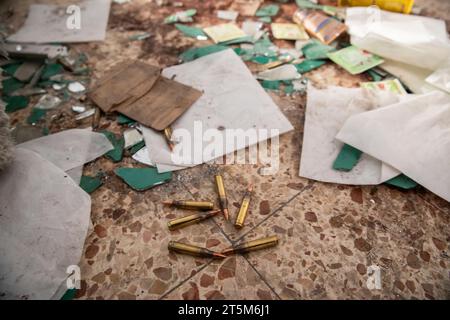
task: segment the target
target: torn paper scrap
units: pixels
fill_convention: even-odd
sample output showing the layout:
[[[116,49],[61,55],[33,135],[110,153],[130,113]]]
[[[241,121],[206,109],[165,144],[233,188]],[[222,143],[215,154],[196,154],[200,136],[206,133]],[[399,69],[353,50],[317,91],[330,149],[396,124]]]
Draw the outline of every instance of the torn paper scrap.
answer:
[[[366,154],[362,154],[357,164],[348,172],[333,170],[333,164],[343,146],[342,142],[336,140],[335,136],[348,118],[353,115],[397,102],[399,97],[389,92],[375,92],[359,88],[330,87],[323,90],[317,89],[309,83],[308,88],[304,133],[300,165],[300,176],[324,182],[361,185],[375,185],[392,178],[401,173],[397,171],[386,171],[384,175],[382,162]]]
[[[105,39],[106,31],[110,8],[110,0],[86,0],[70,5],[57,5],[35,4],[30,6],[27,18],[23,26],[14,34],[6,39],[11,42],[30,43],[68,43],[79,42],[102,41]]]
[[[109,141],[103,134],[92,132],[91,129],[70,129],[22,143],[18,147],[34,151],[63,170],[67,171],[83,165],[88,162],[92,161],[114,148]]]
[[[350,145],[392,166],[414,181],[446,200],[450,202],[450,163],[447,158],[450,153],[450,96],[441,92],[435,91],[393,105],[350,117],[336,136],[337,139]]]
[[[348,32],[351,36],[351,43],[359,48],[364,49],[380,56],[386,58],[427,69],[434,70],[440,66],[447,58],[450,54],[450,48],[445,21],[431,18],[412,15],[407,15],[379,10],[375,8],[355,7],[346,9],[346,24],[348,28]]]
[[[151,154],[150,158],[157,164],[186,167],[200,164],[217,158],[235,151],[293,130],[293,127],[255,78],[245,64],[233,50],[228,49],[198,59],[191,62],[163,69],[163,75],[169,78],[176,76],[177,81],[204,91],[203,95],[171,126],[173,130],[173,140],[176,141],[174,152],[170,151],[164,138],[159,132],[143,127],[144,138]],[[239,139],[234,139],[234,134],[242,133]]]
[[[69,275],[67,271],[69,266],[78,266],[90,222],[91,198],[62,170],[33,151],[16,148],[14,161],[8,168],[0,173],[0,201],[1,205],[0,226],[0,286],[2,294],[2,299],[50,299]]]

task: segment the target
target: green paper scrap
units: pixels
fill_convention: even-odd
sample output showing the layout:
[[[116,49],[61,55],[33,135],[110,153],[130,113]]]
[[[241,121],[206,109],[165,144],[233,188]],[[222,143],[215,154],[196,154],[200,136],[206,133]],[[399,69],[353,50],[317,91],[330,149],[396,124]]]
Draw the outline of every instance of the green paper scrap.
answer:
[[[245,43],[254,43],[254,38],[251,36],[245,36],[243,37],[242,37],[226,41],[218,43],[220,44],[218,45],[231,45]]]
[[[114,148],[114,149],[109,151],[104,155],[108,158],[114,162],[118,162],[122,160],[123,156],[123,151],[125,142],[123,137],[121,134],[118,139],[118,137],[113,133],[105,130],[101,132],[108,138],[108,139],[112,144]]]
[[[394,186],[407,190],[412,189],[418,186],[418,184],[416,182],[405,175],[403,174],[401,174],[385,182],[386,184]]]
[[[273,5],[267,5],[260,8],[256,11],[255,15],[258,17],[272,17],[277,15],[279,11],[280,8],[279,5],[271,4]]]
[[[359,150],[347,144],[344,144],[336,159],[333,164],[333,169],[347,172],[351,171],[353,168],[358,162],[362,154],[363,153]]]
[[[181,24],[176,23],[175,26],[179,31],[180,31],[186,36],[201,40],[202,39],[206,39],[208,38],[201,28],[194,27],[188,26]]]
[[[207,55],[218,52],[228,49],[228,47],[221,45],[209,45],[211,46],[207,46],[194,48],[189,49],[180,55],[180,59],[184,61],[184,62],[188,62]]]
[[[64,69],[62,65],[57,63],[46,64],[42,72],[40,79],[43,80],[48,80],[53,76],[62,73]]]
[[[314,60],[321,59],[328,59],[328,54],[331,52],[336,50],[334,47],[323,44],[317,40],[313,39],[308,43],[304,46],[302,47],[302,51],[306,59],[310,59]]]
[[[80,180],[80,187],[86,192],[90,194],[100,187],[103,183],[100,175],[95,176],[95,177],[83,175]]]
[[[16,79],[11,77],[12,78],[9,78],[2,80],[2,89],[3,95],[7,95],[8,96],[15,91],[21,88],[25,85],[24,83]]]
[[[73,300],[75,298],[77,291],[77,289],[68,289],[60,300]]]
[[[5,73],[5,74],[10,76],[14,76],[14,75],[17,70],[22,64],[23,63],[19,62],[17,63],[12,63],[5,66],[2,66],[1,68]]]
[[[303,74],[318,68],[326,63],[327,62],[323,60],[319,60],[307,59],[300,63],[295,65],[299,73]]]
[[[197,13],[197,10],[195,9],[189,9],[187,10],[178,12],[174,14],[169,16],[170,17],[165,18],[164,22],[165,24],[169,24],[177,22],[191,22],[193,21],[192,17]]]
[[[3,99],[7,104],[5,108],[5,113],[9,113],[26,108],[28,106],[29,102],[29,97],[21,96],[14,96],[10,97],[3,97]]]
[[[381,81],[383,78],[382,76],[372,69],[369,69],[367,72],[367,74],[371,77],[372,81],[377,82]]]
[[[47,111],[48,110],[43,109],[33,108],[31,113],[27,119],[27,123],[30,124],[35,124],[41,119],[44,117]]]
[[[279,89],[281,82],[282,81],[276,80],[263,80],[261,83],[262,87],[268,90],[279,90]]]
[[[117,123],[121,125],[127,124],[129,124],[127,125],[136,123],[136,121],[122,114],[119,114],[117,117]]]
[[[139,191],[143,191],[167,182],[171,180],[172,176],[171,172],[162,173],[158,173],[157,169],[152,167],[147,168],[117,168],[115,171],[116,175],[123,179],[125,183],[135,190]]]
[[[143,141],[145,140],[141,141],[134,145],[130,147],[129,151],[130,155],[134,155],[134,154],[145,146],[145,141]]]
[[[379,65],[385,61],[383,59],[371,53],[353,46],[350,46],[335,52],[329,53],[328,56],[332,61],[339,65],[353,75],[362,73],[374,67]]]
[[[266,17],[260,17],[258,20],[261,22],[270,24],[271,22],[272,24],[272,18],[268,16]]]

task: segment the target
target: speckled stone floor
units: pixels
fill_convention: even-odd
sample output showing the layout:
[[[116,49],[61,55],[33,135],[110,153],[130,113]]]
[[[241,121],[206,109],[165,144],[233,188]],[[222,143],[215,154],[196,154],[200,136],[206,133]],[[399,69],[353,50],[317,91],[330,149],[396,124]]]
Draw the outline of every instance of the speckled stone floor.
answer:
[[[141,166],[129,157],[117,165],[103,158],[85,166],[84,174],[94,174],[101,170],[107,174],[106,183],[92,194],[92,229],[87,237],[81,263],[82,287],[76,298],[81,299],[414,299],[450,299],[450,204],[422,188],[407,192],[383,185],[356,187],[315,182],[298,177],[304,118],[305,96],[298,95],[291,97],[271,93],[272,97],[296,129],[280,137],[280,169],[275,175],[265,176],[260,174],[261,165],[220,165],[206,164],[175,173],[172,182],[144,192],[133,191],[114,175],[113,171],[116,166]],[[74,49],[86,52],[94,71],[94,78],[99,78],[109,66],[121,60],[136,58],[163,66],[175,63],[177,54],[195,43],[156,21],[176,9],[168,7],[158,7],[152,1],[134,0],[131,4],[119,5],[113,3],[106,42],[74,45]],[[228,193],[231,212],[234,218],[247,184],[252,183],[255,189],[245,227],[238,231],[219,217],[173,232],[167,229],[166,224],[169,219],[183,215],[183,211],[162,206],[160,201],[170,199],[215,199],[214,176],[217,172],[223,175]],[[281,240],[277,247],[242,255],[232,256],[220,261],[169,253],[166,246],[170,240],[185,241],[219,251],[240,240],[248,240],[275,234]],[[329,63],[307,76],[319,86],[332,84],[350,87],[356,86],[363,78],[350,75]],[[215,23],[214,10],[226,8],[231,1],[184,1],[186,7],[197,7],[199,11],[198,22],[205,25]],[[442,1],[419,1],[427,15],[449,19],[449,3]],[[368,289],[367,282],[372,267],[380,268],[380,288]],[[154,36],[145,42],[128,42],[127,36],[141,31],[150,31]],[[11,1],[5,3],[16,7],[16,16],[8,18],[15,27],[26,11]],[[112,119],[104,117],[101,121],[102,127],[115,132],[123,131]],[[278,21],[289,21],[293,4],[284,6]],[[49,124],[52,131],[78,126],[69,119],[63,126]],[[25,110],[13,115],[13,123],[21,122],[29,111]],[[280,41],[279,46],[290,47],[290,43]]]

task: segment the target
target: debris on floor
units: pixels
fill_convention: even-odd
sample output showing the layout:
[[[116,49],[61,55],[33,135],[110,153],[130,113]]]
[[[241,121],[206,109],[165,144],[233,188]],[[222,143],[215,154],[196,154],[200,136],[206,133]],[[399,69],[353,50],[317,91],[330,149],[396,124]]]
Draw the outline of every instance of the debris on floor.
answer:
[[[446,22],[431,14],[422,0],[289,0],[267,1],[259,0],[199,1],[83,0],[74,5],[33,4],[4,15],[8,23],[0,22],[0,229],[0,299],[147,298],[208,298],[257,299],[447,298],[448,217],[450,210],[450,128],[450,42]],[[383,267],[383,290],[369,290],[365,285],[371,266]],[[67,288],[67,266],[81,266],[82,287]],[[272,175],[261,153],[252,163],[252,151],[267,147],[279,166]]]

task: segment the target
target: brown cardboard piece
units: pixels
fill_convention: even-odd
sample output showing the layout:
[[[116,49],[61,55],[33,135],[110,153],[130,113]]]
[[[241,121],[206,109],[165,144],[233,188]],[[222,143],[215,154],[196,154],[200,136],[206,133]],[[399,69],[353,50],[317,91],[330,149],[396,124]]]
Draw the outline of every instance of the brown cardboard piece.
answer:
[[[91,91],[90,95],[91,99],[105,112],[111,112],[116,111],[122,113],[128,117],[156,130],[161,131],[168,127],[190,107],[202,94],[202,92],[173,80],[168,79],[161,76],[159,68],[139,61],[134,61],[124,66],[118,66],[110,70],[101,80],[98,86]]]

